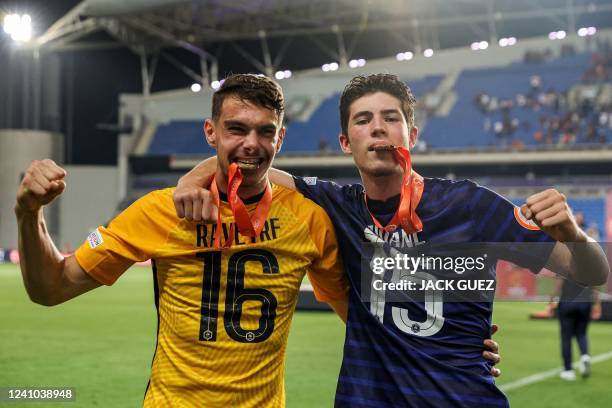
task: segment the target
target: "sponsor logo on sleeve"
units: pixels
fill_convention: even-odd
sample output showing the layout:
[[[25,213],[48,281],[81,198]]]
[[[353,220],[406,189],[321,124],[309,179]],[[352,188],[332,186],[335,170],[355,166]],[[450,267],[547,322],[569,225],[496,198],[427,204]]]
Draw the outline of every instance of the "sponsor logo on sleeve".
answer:
[[[91,249],[95,249],[96,247],[100,245],[104,242],[101,234],[99,230],[100,229],[97,229],[92,232],[91,232],[87,238],[87,240]]]
[[[522,227],[527,229],[530,230],[540,230],[540,229],[535,223],[533,220],[528,220],[521,212],[519,207],[515,207],[514,210],[514,216],[516,220]]]

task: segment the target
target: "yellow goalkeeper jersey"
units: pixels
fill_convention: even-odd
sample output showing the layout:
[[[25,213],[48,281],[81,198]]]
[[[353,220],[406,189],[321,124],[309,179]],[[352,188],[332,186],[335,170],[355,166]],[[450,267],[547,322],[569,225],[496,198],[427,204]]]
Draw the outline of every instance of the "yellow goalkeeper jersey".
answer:
[[[101,227],[91,233],[75,255],[82,268],[102,284],[111,285],[135,262],[152,259],[158,323],[157,344],[144,403],[145,407],[281,407],[285,406],[284,377],[285,352],[290,324],[303,277],[307,272],[318,301],[342,300],[346,298],[348,286],[338,252],[336,237],[330,220],[324,210],[297,192],[273,184],[273,202],[263,230],[258,237],[252,238],[235,235],[231,248],[220,251],[213,247],[217,226],[186,221],[177,217],[172,200],[173,189],[158,190],[144,196],[116,217],[107,228]],[[233,217],[227,203],[221,203],[223,243],[227,237]],[[251,214],[257,204],[246,204]]]

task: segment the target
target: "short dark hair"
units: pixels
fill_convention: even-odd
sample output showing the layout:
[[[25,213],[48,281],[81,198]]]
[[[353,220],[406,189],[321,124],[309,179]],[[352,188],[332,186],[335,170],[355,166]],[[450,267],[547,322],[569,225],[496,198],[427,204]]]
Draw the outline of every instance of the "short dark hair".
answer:
[[[223,103],[226,97],[233,96],[250,102],[258,106],[275,111],[282,124],[285,106],[283,93],[279,84],[264,75],[248,74],[233,74],[226,77],[219,89],[213,94],[212,107],[212,119],[216,121],[220,117]]]
[[[401,103],[402,112],[410,128],[414,126],[414,111],[416,100],[410,88],[395,75],[389,74],[374,74],[366,76],[355,76],[344,89],[340,99],[340,107],[341,129],[343,134],[348,136],[348,124],[351,104],[363,96],[377,92],[382,92],[387,93],[399,99]]]

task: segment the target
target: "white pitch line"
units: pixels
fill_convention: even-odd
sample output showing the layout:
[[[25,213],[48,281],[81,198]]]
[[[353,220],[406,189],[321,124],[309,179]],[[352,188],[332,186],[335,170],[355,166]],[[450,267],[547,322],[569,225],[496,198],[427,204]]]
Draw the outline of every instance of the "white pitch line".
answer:
[[[505,392],[519,388],[557,376],[562,370],[562,368],[556,368],[539,373],[529,376],[523,378],[516,381],[505,384],[499,386],[500,389]],[[590,364],[594,364],[608,360],[612,358],[612,351],[608,352],[591,357]],[[578,361],[572,363],[575,369],[578,365]]]

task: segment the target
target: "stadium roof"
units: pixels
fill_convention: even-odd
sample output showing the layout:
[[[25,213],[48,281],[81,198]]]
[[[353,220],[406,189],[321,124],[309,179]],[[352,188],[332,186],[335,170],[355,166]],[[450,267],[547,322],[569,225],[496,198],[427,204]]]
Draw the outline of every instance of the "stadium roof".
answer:
[[[612,0],[461,0],[217,0],[83,0],[35,41],[38,46],[53,50],[71,50],[126,46],[139,55],[147,57],[158,55],[166,48],[182,48],[201,58],[201,73],[183,65],[183,71],[194,79],[205,80],[215,79],[218,72],[256,70],[270,75],[280,68],[302,69],[320,66],[322,62],[337,61],[342,65],[352,58],[379,58],[407,50],[419,52],[427,48],[439,49],[468,45],[474,41],[493,41],[506,36],[522,38],[543,35],[555,30],[566,30],[571,33],[581,26],[612,27]],[[91,36],[96,31],[105,31],[110,37]],[[223,63],[234,61],[234,66],[218,66],[222,56]]]

